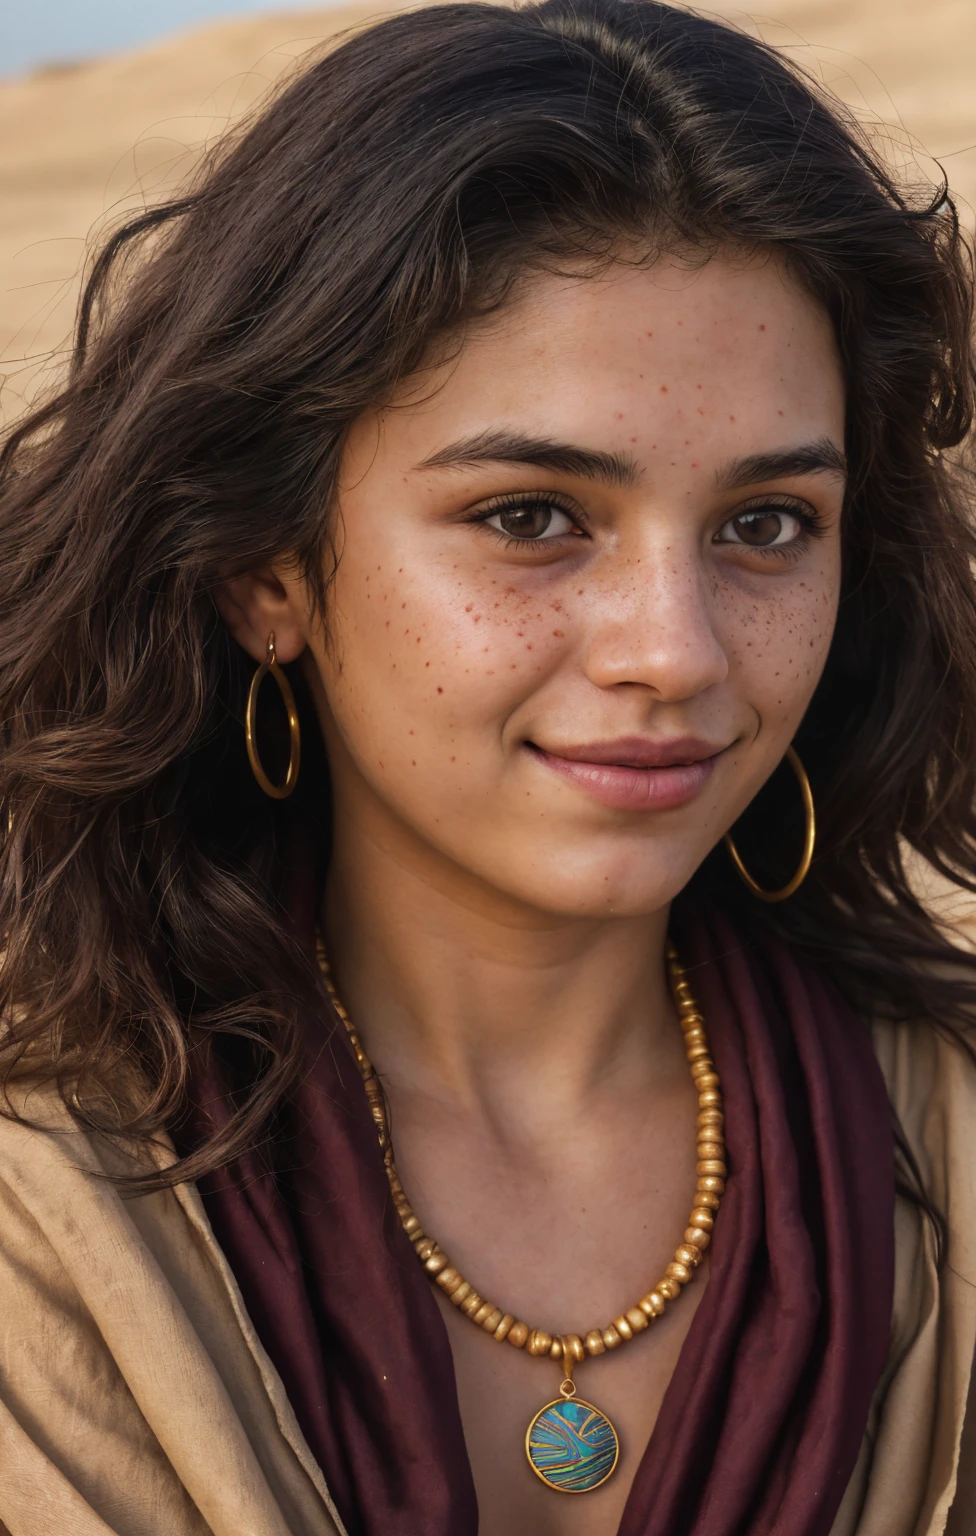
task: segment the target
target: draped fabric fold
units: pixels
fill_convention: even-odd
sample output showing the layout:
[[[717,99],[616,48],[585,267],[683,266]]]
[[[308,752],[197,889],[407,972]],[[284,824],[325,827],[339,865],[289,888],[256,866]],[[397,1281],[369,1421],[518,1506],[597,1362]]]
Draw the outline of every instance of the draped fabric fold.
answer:
[[[637,1467],[618,1536],[827,1536],[855,1463],[888,1345],[893,1291],[893,1144],[887,1092],[866,1029],[829,984],[778,941],[748,942],[718,913],[678,922],[675,942],[705,1014],[725,1097],[730,1177],[710,1252],[710,1276],[653,1433]],[[279,1372],[308,1442],[322,1469],[351,1536],[477,1536],[477,1506],[459,1413],[449,1342],[435,1299],[394,1213],[362,1085],[341,1029],[324,1000],[322,1028],[307,1044],[307,1072],[282,1114],[272,1170],[252,1158],[208,1177],[201,1190],[210,1221],[235,1273],[256,1330]],[[225,1114],[219,1070],[213,1061],[193,1085],[197,1111],[182,1133],[183,1151]]]

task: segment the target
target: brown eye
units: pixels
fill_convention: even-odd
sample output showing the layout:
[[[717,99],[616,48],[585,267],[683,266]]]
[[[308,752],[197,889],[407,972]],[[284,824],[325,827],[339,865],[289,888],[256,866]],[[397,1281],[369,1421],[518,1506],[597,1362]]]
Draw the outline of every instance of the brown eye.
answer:
[[[787,545],[795,542],[802,530],[802,523],[797,515],[782,508],[769,506],[745,511],[728,520],[720,531],[717,541],[741,544],[756,548],[765,548]]]
[[[500,510],[487,519],[486,523],[511,538],[529,541],[543,541],[547,538],[555,538],[572,531],[574,526],[568,515],[558,507],[550,503],[541,501],[525,503]]]

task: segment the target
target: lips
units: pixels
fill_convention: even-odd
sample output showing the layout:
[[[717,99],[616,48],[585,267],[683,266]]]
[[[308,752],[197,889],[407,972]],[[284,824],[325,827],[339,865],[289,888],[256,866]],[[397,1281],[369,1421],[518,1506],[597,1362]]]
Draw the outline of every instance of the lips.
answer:
[[[612,809],[634,811],[662,811],[679,808],[695,799],[709,778],[724,746],[689,737],[658,741],[642,738],[620,738],[615,741],[566,746],[550,751],[531,743],[527,744],[536,760],[546,769],[569,781],[596,801]]]

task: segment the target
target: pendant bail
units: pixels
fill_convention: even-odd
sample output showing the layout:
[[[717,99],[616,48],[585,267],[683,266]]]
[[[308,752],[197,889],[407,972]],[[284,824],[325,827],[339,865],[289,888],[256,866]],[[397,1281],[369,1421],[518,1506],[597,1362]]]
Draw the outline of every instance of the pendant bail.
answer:
[[[577,1337],[563,1335],[560,1340],[562,1347],[562,1354],[561,1358],[564,1374],[564,1378],[559,1389],[562,1396],[567,1399],[574,1397],[577,1389],[573,1380],[573,1374],[575,1366],[582,1352],[582,1348]]]

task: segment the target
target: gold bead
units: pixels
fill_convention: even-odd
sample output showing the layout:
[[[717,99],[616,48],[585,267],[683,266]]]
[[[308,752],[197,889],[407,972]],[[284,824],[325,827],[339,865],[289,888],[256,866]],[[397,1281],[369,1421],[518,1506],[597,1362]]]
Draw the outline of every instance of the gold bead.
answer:
[[[585,1358],[586,1353],[582,1339],[577,1334],[563,1335],[564,1356],[570,1358],[576,1363],[581,1363]]]
[[[658,1290],[654,1290],[641,1299],[638,1305],[641,1311],[645,1313],[650,1319],[663,1315],[666,1309],[666,1299]]]
[[[720,1109],[712,1108],[707,1108],[700,1111],[697,1116],[697,1124],[699,1128],[711,1125],[724,1126],[725,1118],[724,1112]]]
[[[724,1103],[703,1017],[686,976],[670,945],[667,950],[669,977],[682,1030],[691,1075],[698,1094],[697,1137],[697,1193],[683,1241],[655,1288],[603,1330],[591,1330],[582,1341],[578,1335],[554,1336],[541,1329],[531,1329],[476,1293],[432,1237],[428,1237],[411,1207],[396,1170],[382,1086],[329,978],[327,958],[319,941],[319,959],[332,1003],[344,1024],[358,1064],[398,1219],[425,1269],[456,1306],[500,1342],[507,1339],[515,1348],[526,1347],[533,1356],[578,1361],[619,1347],[665,1311],[667,1302],[676,1299],[692,1277],[707,1248],[727,1176]]]
[[[716,1176],[705,1175],[698,1177],[697,1184],[697,1190],[702,1193],[713,1193],[720,1196],[724,1194],[726,1186],[723,1178]]]
[[[685,1229],[684,1236],[685,1243],[703,1252],[710,1242],[710,1233],[695,1225]]]

